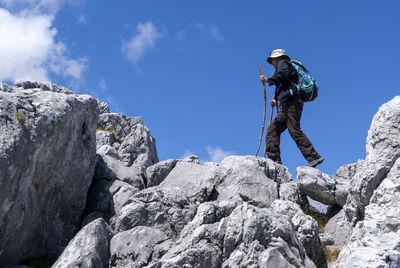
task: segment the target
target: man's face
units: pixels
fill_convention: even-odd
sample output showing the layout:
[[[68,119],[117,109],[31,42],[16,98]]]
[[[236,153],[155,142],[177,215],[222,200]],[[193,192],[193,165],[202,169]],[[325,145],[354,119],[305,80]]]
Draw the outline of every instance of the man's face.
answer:
[[[279,58],[272,58],[271,61],[272,66],[273,65],[275,69],[277,68],[277,64],[279,60],[277,59]]]

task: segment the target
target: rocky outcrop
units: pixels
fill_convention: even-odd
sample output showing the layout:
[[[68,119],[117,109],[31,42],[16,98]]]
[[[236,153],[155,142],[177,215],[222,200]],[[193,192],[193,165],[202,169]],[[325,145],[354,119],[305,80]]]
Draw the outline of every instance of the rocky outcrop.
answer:
[[[95,177],[97,178],[111,180],[120,180],[126,182],[139,189],[143,189],[145,186],[144,175],[146,168],[158,162],[158,158],[155,143],[155,139],[151,136],[150,132],[143,123],[140,117],[127,117],[121,114],[109,113],[104,113],[100,115],[97,130],[97,150],[98,158]]]
[[[261,263],[267,266],[286,267],[314,267],[313,261],[319,257],[320,246],[316,221],[302,212],[298,203],[300,194],[287,168],[268,160],[251,156],[231,156],[218,163],[199,165],[197,158],[191,157],[187,159],[163,161],[147,168],[146,174],[151,176],[153,181],[162,182],[157,186],[153,186],[129,196],[122,197],[117,203],[124,204],[109,221],[116,235],[111,242],[111,267],[182,267],[186,265],[197,267],[246,267],[252,264]],[[291,193],[287,201],[279,200],[280,185],[285,185],[283,193]],[[140,244],[133,241],[143,241]]]
[[[127,117],[121,114],[110,113],[108,105],[85,95],[76,95],[67,89],[48,83],[20,81],[15,88],[0,83],[0,126],[2,130],[0,153],[0,227],[0,266],[16,264],[21,257],[34,257],[43,253],[56,254],[64,250],[52,267],[227,267],[314,267],[321,264],[322,246],[341,248],[337,267],[400,267],[399,233],[400,223],[399,191],[400,161],[400,96],[380,108],[372,123],[367,140],[367,159],[339,168],[334,178],[310,167],[299,167],[296,182],[287,168],[268,159],[252,156],[230,156],[218,163],[209,162],[201,165],[197,156],[158,162],[155,141],[140,117]],[[326,224],[324,233],[320,234],[317,222],[302,211],[309,206],[305,195],[341,210]]]
[[[131,196],[140,190],[145,188],[148,183],[146,176],[146,168],[155,164],[158,162],[155,140],[152,136],[140,117],[127,117],[121,114],[109,113],[108,105],[104,103],[100,103],[99,108],[102,112],[99,117],[96,134],[97,155],[95,172],[92,184],[89,190],[88,196],[89,196],[86,206],[86,214],[95,213],[100,213],[105,219],[109,220],[122,206],[120,199],[125,200],[124,196]]]
[[[400,137],[400,95],[391,100],[380,107],[372,122],[368,135],[366,149],[367,155],[365,160],[360,160],[356,163],[339,168],[334,179],[318,171],[307,168],[299,168],[299,187],[302,192],[307,194],[314,199],[327,204],[339,204],[344,208],[328,222],[325,228],[325,235],[332,239],[336,248],[344,248],[339,255],[338,267],[400,267],[400,256],[398,236],[399,226],[398,188],[400,184],[399,177]],[[343,198],[347,196],[345,203],[338,201],[338,192]]]
[[[58,254],[64,248],[79,229],[88,189],[91,183],[95,166],[96,136],[95,131],[98,119],[98,101],[87,95],[76,95],[64,88],[48,83],[22,81],[16,83],[16,88],[2,84],[0,94],[0,205],[0,265],[17,263],[22,257],[33,257],[44,253],[52,255]]]
[[[363,221],[359,221],[354,228],[348,245],[339,255],[338,263],[343,267],[399,267],[400,263],[400,236],[398,235],[400,231],[400,159],[398,159],[393,166],[387,176],[373,193],[369,205],[365,207],[365,216]]]

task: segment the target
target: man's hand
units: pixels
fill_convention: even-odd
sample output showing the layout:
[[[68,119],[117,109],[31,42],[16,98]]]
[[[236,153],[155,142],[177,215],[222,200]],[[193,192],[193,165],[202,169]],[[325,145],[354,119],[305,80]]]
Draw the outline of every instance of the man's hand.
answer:
[[[276,101],[274,100],[272,100],[268,103],[270,103],[272,107],[276,106]]]
[[[268,82],[268,78],[263,75],[260,75],[260,81],[264,83],[267,82]]]

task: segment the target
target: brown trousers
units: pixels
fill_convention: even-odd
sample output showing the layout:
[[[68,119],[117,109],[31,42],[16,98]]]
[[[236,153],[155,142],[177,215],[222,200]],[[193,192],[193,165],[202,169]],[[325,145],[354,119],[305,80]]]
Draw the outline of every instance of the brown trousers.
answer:
[[[281,163],[280,150],[280,139],[281,133],[288,129],[288,131],[302,153],[305,159],[309,162],[319,157],[319,155],[315,150],[313,146],[310,141],[300,128],[300,121],[303,108],[303,104],[299,99],[295,98],[282,103],[282,109],[277,115],[268,127],[267,131],[266,140],[266,149],[268,157],[273,161]]]

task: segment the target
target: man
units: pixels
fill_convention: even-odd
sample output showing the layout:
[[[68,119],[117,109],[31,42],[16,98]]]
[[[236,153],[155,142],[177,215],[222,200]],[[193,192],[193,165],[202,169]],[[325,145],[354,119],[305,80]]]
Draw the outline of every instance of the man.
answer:
[[[298,95],[295,85],[298,81],[299,77],[296,71],[290,62],[290,57],[286,55],[286,51],[282,49],[275,49],[267,59],[267,62],[273,65],[276,70],[269,79],[263,75],[259,76],[262,82],[268,82],[270,86],[275,85],[276,87],[274,99],[269,102],[273,106],[277,106],[278,113],[267,129],[266,144],[267,155],[272,160],[278,163],[282,163],[280,155],[280,139],[281,133],[287,129],[305,158],[309,162],[307,166],[315,167],[323,162],[324,158],[317,153],[310,141],[300,128],[300,121],[303,108],[303,104]]]

